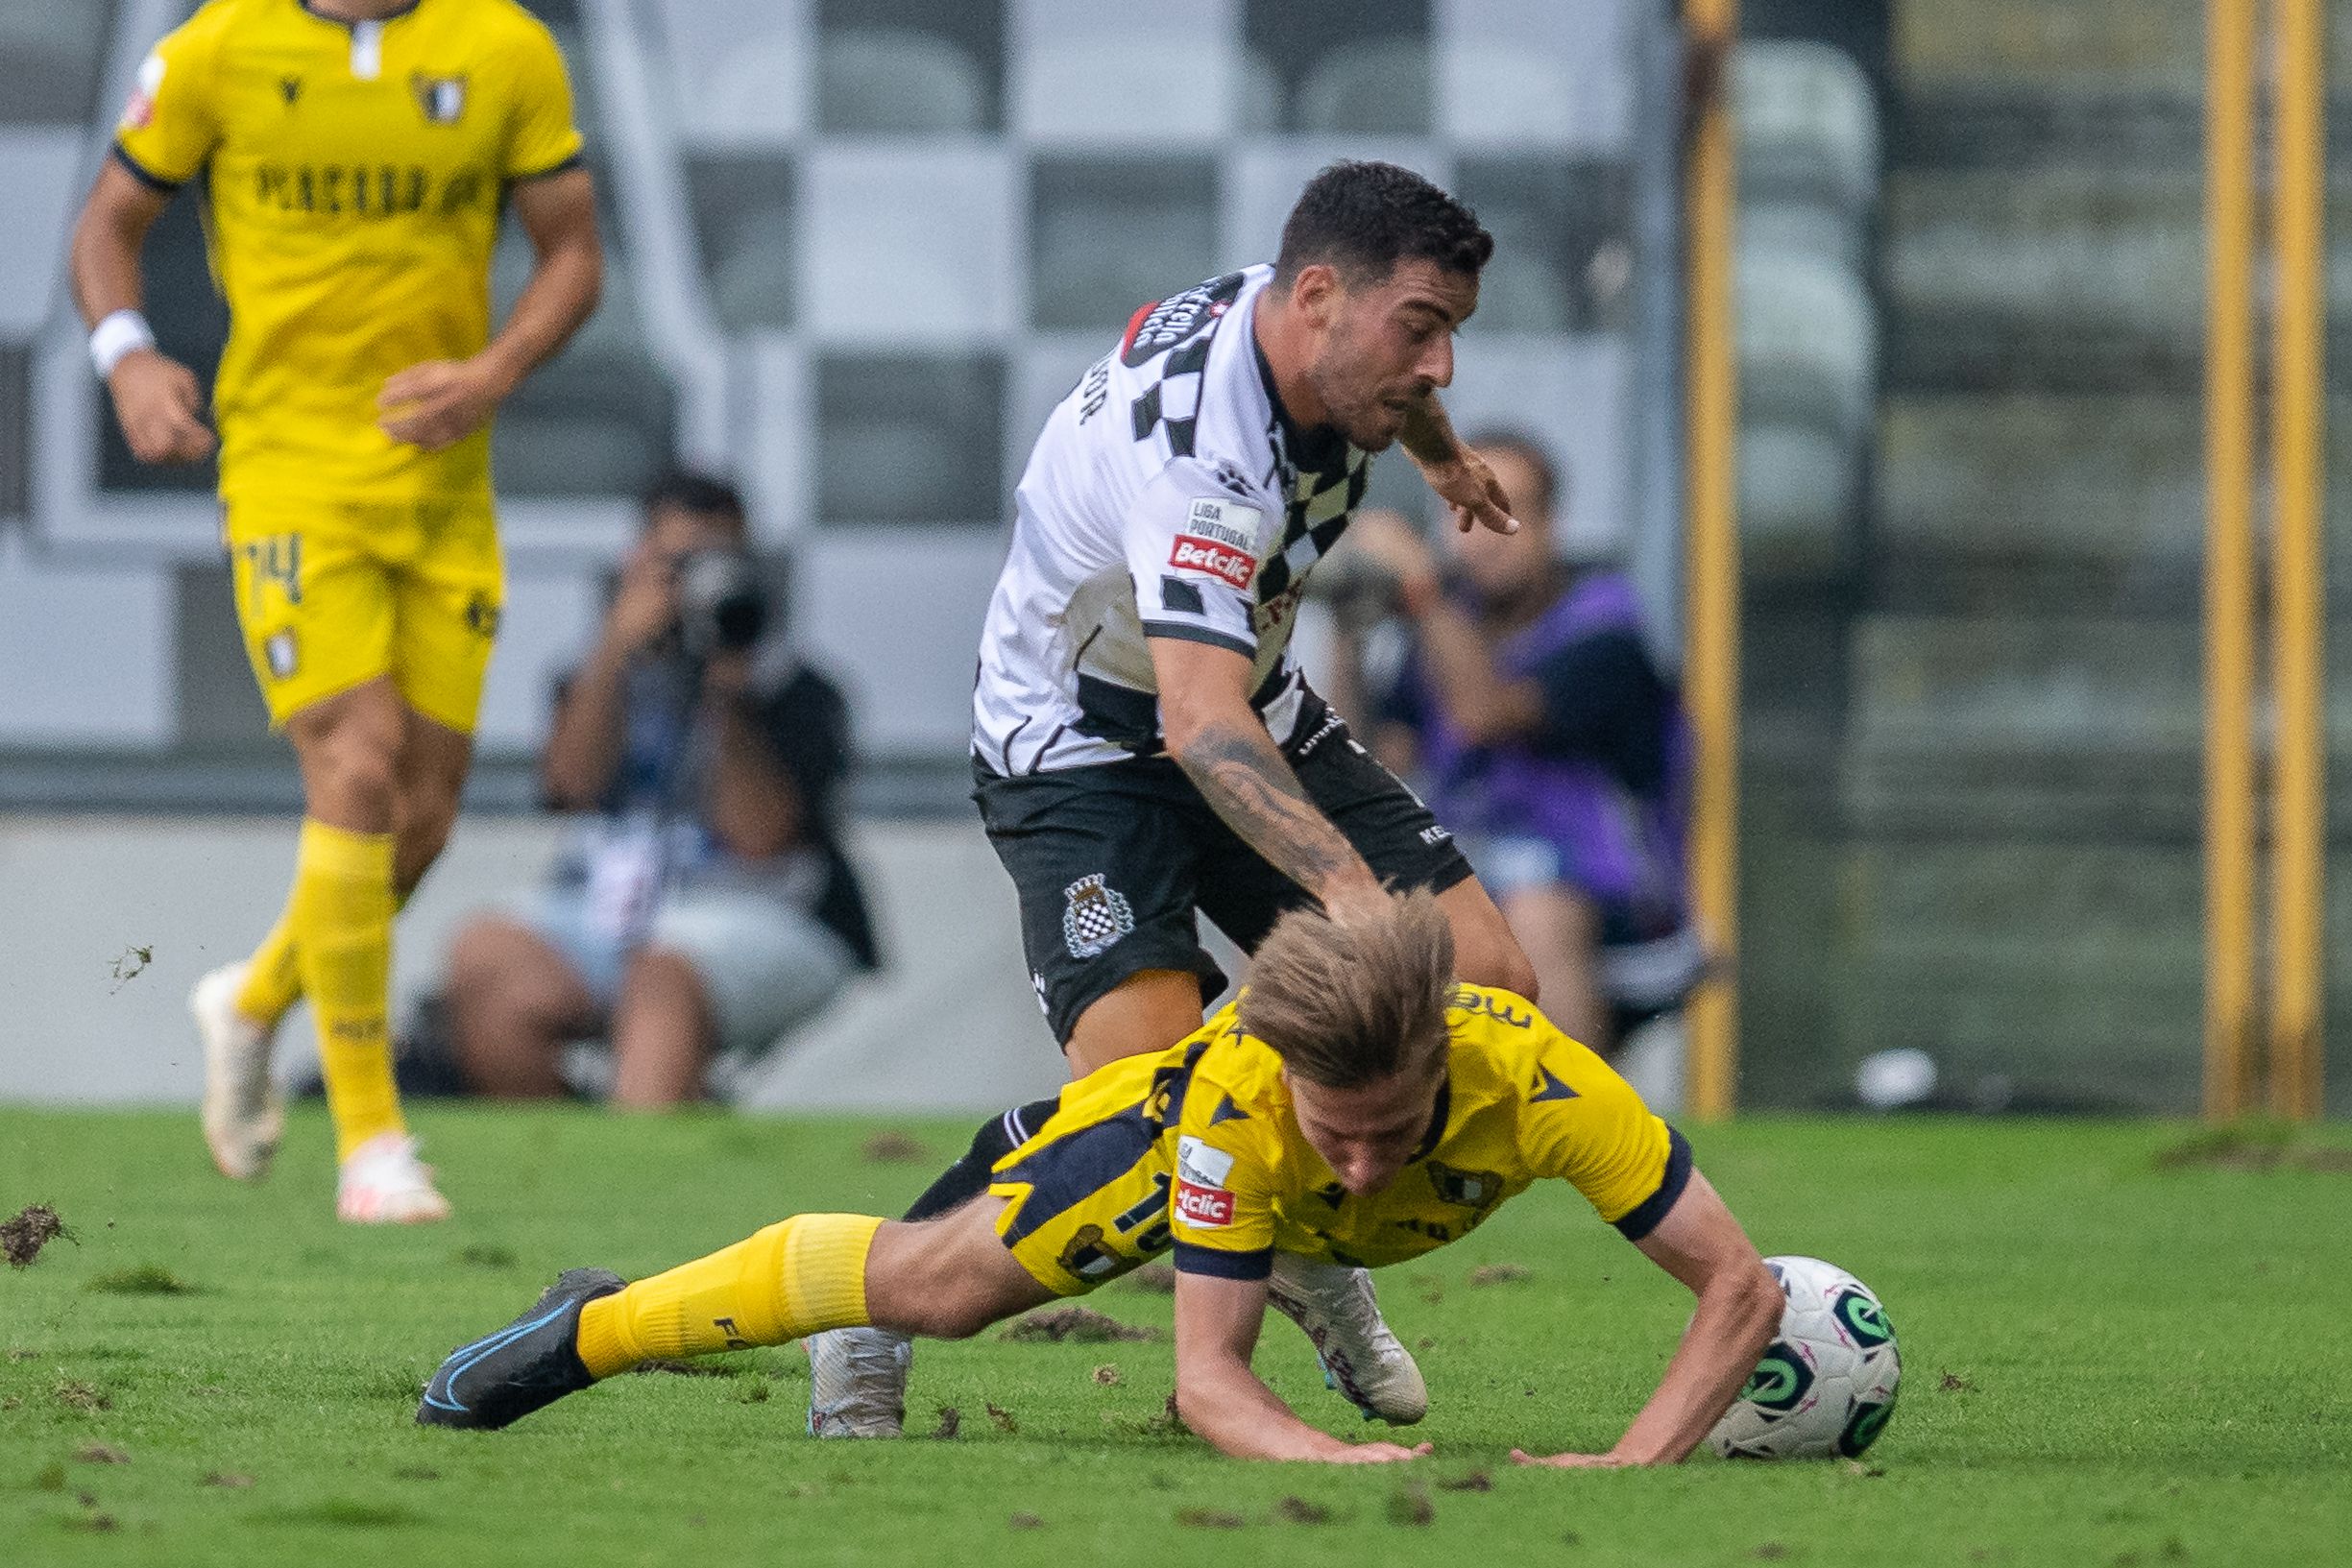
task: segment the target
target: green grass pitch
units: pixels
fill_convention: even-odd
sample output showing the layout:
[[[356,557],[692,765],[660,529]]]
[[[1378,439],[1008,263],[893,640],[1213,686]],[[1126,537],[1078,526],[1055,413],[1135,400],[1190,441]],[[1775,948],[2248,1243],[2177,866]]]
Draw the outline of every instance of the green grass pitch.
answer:
[[[1906,1367],[1898,1414],[1865,1465],[1693,1462],[1672,1471],[1569,1474],[1515,1470],[1508,1450],[1606,1446],[1655,1382],[1688,1299],[1564,1191],[1528,1194],[1463,1244],[1382,1275],[1383,1300],[1430,1377],[1435,1457],[1399,1471],[1224,1461],[1159,1419],[1172,1367],[1167,1342],[1029,1344],[989,1337],[919,1349],[909,1428],[927,1435],[959,1412],[953,1438],[819,1445],[803,1435],[806,1364],[790,1347],[717,1360],[716,1375],[623,1377],[497,1435],[414,1428],[419,1384],[447,1348],[515,1315],[560,1266],[591,1262],[643,1274],[801,1209],[895,1210],[966,1134],[950,1122],[619,1120],[589,1112],[424,1108],[419,1119],[461,1218],[438,1228],[363,1232],[331,1220],[326,1125],[315,1111],[295,1116],[278,1177],[248,1191],[211,1173],[189,1115],[0,1111],[0,1215],[51,1200],[74,1232],[24,1269],[0,1269],[0,1560],[35,1568],[89,1563],[1120,1563],[2018,1564],[2319,1563],[2352,1550],[2352,1177],[2334,1157],[2160,1165],[2181,1125],[1758,1120],[1694,1134],[1700,1160],[1766,1251],[1813,1252],[1855,1269],[1885,1297]],[[1279,1392],[1334,1432],[1361,1428],[1321,1387],[1301,1337],[1274,1321],[1258,1361]],[[1169,1297],[1121,1284],[1093,1305],[1165,1333]],[[887,1124],[913,1136],[922,1159],[878,1160],[869,1141]],[[1473,1269],[1500,1263],[1526,1276],[1473,1284]]]

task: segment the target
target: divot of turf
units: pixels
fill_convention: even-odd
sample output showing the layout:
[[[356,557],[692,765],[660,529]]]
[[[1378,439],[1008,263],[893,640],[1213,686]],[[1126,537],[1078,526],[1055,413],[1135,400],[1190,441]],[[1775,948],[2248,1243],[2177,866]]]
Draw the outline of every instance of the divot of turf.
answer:
[[[1001,1338],[1018,1342],[1058,1342],[1100,1343],[1157,1340],[1161,1336],[1159,1330],[1148,1326],[1128,1324],[1082,1306],[1074,1305],[1030,1313],[1005,1328]]]
[[[249,1474],[214,1471],[206,1474],[201,1482],[201,1485],[230,1489],[245,1489],[255,1485],[256,1478]]]
[[[1274,1507],[1274,1516],[1280,1521],[1307,1525],[1321,1525],[1330,1522],[1332,1516],[1330,1508],[1294,1495],[1285,1495]]]
[[[1386,1516],[1393,1525],[1411,1527],[1426,1527],[1435,1522],[1436,1510],[1426,1484],[1417,1477],[1401,1482],[1389,1496],[1386,1506]]]
[[[715,1361],[687,1360],[662,1358],[643,1362],[631,1369],[638,1375],[667,1375],[697,1378],[733,1379],[741,1375],[742,1368]]]
[[[895,1129],[886,1129],[869,1136],[861,1146],[861,1156],[869,1163],[899,1164],[922,1162],[931,1158],[926,1146],[919,1140],[905,1132]]]
[[[85,1444],[75,1452],[74,1458],[80,1462],[97,1464],[125,1464],[130,1462],[130,1456],[122,1449],[101,1442]]]
[[[1121,1372],[1115,1363],[1104,1363],[1094,1368],[1092,1374],[1092,1380],[1096,1385],[1103,1387],[1117,1387],[1122,1381]]]
[[[519,1261],[516,1253],[508,1246],[495,1243],[473,1243],[460,1248],[453,1255],[455,1262],[462,1266],[497,1270],[510,1269],[516,1266]]]
[[[69,1408],[86,1412],[110,1410],[113,1402],[105,1392],[86,1383],[76,1380],[61,1380],[54,1387],[53,1395],[58,1401]]]
[[[1017,1511],[1008,1516],[1007,1525],[1009,1529],[1019,1531],[1041,1529],[1045,1523],[1043,1518],[1033,1513],[1023,1511]]]
[[[1443,1490],[1483,1493],[1492,1491],[1493,1484],[1491,1475],[1483,1469],[1475,1469],[1464,1475],[1439,1481],[1438,1485]]]
[[[1190,1507],[1177,1510],[1175,1517],[1177,1524],[1190,1528],[1212,1529],[1244,1529],[1249,1522],[1241,1515],[1228,1510],[1200,1507]]]
[[[1130,1289],[1145,1293],[1168,1295],[1173,1294],[1176,1288],[1176,1275],[1172,1264],[1156,1260],[1143,1265],[1124,1276],[1124,1284]]]
[[[1948,1370],[1941,1373],[1938,1387],[1941,1392],[1971,1392],[1976,1388],[1972,1380]]]
[[[937,1406],[937,1424],[929,1436],[934,1439],[949,1440],[957,1438],[960,1433],[961,1413],[955,1406]]]
[[[408,1526],[421,1522],[421,1515],[396,1506],[347,1498],[329,1497],[303,1507],[279,1511],[272,1516],[285,1523],[320,1524],[355,1529],[377,1529]]]
[[[100,1274],[89,1280],[84,1289],[93,1292],[127,1295],[177,1295],[197,1293],[200,1288],[182,1280],[163,1266],[150,1263]]]
[[[998,1431],[1010,1435],[1019,1433],[1018,1423],[1011,1411],[992,1402],[985,1404],[985,1413]]]
[[[1484,1287],[1528,1280],[1533,1277],[1533,1270],[1516,1263],[1495,1263],[1475,1267],[1467,1276],[1467,1283],[1473,1287]]]
[[[47,1242],[55,1239],[77,1240],[62,1222],[55,1208],[45,1202],[27,1205],[10,1219],[0,1222],[0,1253],[12,1267],[23,1268],[35,1262]]]

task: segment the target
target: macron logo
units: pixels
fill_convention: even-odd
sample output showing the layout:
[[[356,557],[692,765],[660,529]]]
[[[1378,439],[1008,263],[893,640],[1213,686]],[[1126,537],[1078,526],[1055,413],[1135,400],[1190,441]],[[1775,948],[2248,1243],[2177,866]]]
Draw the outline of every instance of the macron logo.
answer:
[[[1254,576],[1257,563],[1250,555],[1224,543],[1187,534],[1178,534],[1175,540],[1169,565],[1176,569],[1206,573],[1238,590],[1247,589]]]
[[[1231,1192],[1199,1186],[1189,1181],[1179,1181],[1176,1195],[1176,1209],[1186,1222],[1199,1227],[1227,1227],[1233,1220],[1234,1201]]]

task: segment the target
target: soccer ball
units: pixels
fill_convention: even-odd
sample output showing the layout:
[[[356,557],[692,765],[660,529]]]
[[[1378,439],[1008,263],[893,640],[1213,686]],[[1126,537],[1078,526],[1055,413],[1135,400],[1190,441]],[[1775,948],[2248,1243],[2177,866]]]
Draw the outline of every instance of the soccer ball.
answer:
[[[1809,1257],[1784,1256],[1764,1259],[1787,1297],[1778,1337],[1707,1441],[1725,1458],[1782,1459],[1859,1456],[1880,1435],[1893,1411],[1901,1367],[1894,1331],[1879,1299],[1859,1279],[1829,1263]]]

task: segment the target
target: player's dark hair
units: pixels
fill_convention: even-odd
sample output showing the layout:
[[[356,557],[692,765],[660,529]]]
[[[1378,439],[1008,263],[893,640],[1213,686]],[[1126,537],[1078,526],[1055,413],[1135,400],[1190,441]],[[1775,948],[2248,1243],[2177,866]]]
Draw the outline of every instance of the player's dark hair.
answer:
[[[663,508],[673,508],[702,516],[717,517],[727,519],[739,534],[747,527],[747,514],[741,495],[733,485],[706,473],[685,470],[671,470],[661,474],[646,488],[641,498],[643,514],[648,522]]]
[[[1535,476],[1539,493],[1533,507],[1546,518],[1557,519],[1555,510],[1564,484],[1561,470],[1540,444],[1522,430],[1495,429],[1464,438],[1464,445],[1475,448],[1491,448],[1509,452],[1527,465]],[[1529,498],[1513,496],[1514,504],[1526,504]]]
[[[1386,911],[1351,912],[1343,924],[1313,908],[1283,915],[1252,956],[1249,983],[1239,1001],[1239,1019],[1245,1030],[1273,1049],[1295,1075],[1321,1088],[1346,1089],[1434,1067],[1446,1047],[1446,1007],[1454,986],[1454,944],[1450,925],[1432,893],[1420,889],[1390,900]]]
[[[1287,287],[1308,264],[1333,265],[1350,287],[1386,279],[1400,261],[1422,258],[1450,273],[1476,277],[1492,254],[1494,241],[1468,207],[1420,176],[1392,163],[1344,160],[1326,167],[1306,185],[1285,223],[1276,262],[1274,284]]]

